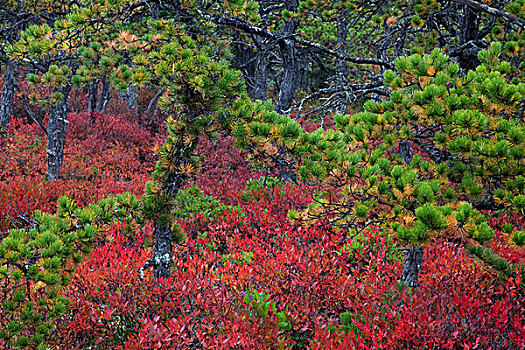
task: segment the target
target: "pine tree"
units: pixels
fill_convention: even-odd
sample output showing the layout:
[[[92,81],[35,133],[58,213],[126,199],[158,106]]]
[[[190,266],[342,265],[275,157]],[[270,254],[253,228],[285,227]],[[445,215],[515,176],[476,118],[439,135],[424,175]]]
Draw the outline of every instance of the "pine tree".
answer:
[[[34,26],[22,33],[20,41],[9,49],[14,59],[60,61],[63,65],[49,64],[41,75],[31,75],[29,79],[36,84],[48,84],[56,89],[50,99],[62,114],[68,91],[74,84],[89,85],[102,76],[122,89],[132,85],[153,84],[163,92],[158,104],[169,116],[166,122],[168,139],[157,151],[159,159],[142,201],[142,215],[155,222],[155,254],[142,269],[153,267],[155,278],[169,278],[173,243],[184,239],[179,226],[173,224],[175,197],[200,166],[197,146],[203,137],[213,137],[222,131],[231,131],[239,145],[267,164],[276,160],[276,154],[299,165],[298,173],[304,181],[319,181],[324,188],[337,191],[330,202],[321,197],[304,212],[290,216],[316,222],[328,217],[334,226],[359,231],[371,225],[381,226],[406,244],[407,254],[401,281],[410,286],[416,286],[425,246],[438,237],[459,239],[475,247],[491,239],[494,233],[480,210],[504,210],[525,214],[525,128],[523,120],[523,99],[525,88],[516,77],[513,65],[498,58],[503,46],[498,43],[478,55],[480,66],[464,75],[459,65],[438,49],[425,56],[419,54],[396,59],[395,70],[384,71],[384,81],[391,91],[389,100],[365,103],[364,112],[353,115],[335,115],[336,130],[318,130],[309,134],[288,116],[276,113],[272,103],[250,100],[240,74],[228,65],[229,48],[216,33],[216,15],[227,11],[252,26],[258,23],[257,6],[252,3],[223,2],[209,14],[203,14],[199,6],[173,7],[153,19],[143,14],[145,4],[122,0],[78,5],[52,28],[46,25]],[[0,244],[0,280],[6,285],[16,285],[15,292],[3,301],[13,320],[1,336],[20,347],[48,338],[52,324],[33,312],[23,287],[42,286],[49,295],[45,302],[49,321],[67,311],[67,301],[58,293],[68,282],[67,261],[80,259],[82,252],[87,252],[97,224],[105,225],[115,218],[115,206],[125,202],[130,211],[137,211],[140,203],[132,197],[120,197],[80,210],[68,199],[61,199],[57,217],[35,213],[35,227],[11,232]],[[524,231],[514,231],[509,240],[518,247],[525,244]],[[31,337],[20,336],[26,328],[33,332]]]
[[[100,233],[105,231],[116,220],[126,221],[132,224],[140,211],[140,200],[131,195],[124,194],[101,200],[84,208],[79,208],[74,201],[65,197],[59,198],[56,216],[38,211],[33,213],[31,227],[11,231],[0,243],[0,306],[3,310],[0,314],[0,338],[6,348],[25,348],[48,349],[47,342],[52,336],[58,320],[69,311],[71,302],[63,293],[75,273],[74,264],[80,262],[84,256],[90,252],[94,241]]]
[[[0,104],[0,128],[7,129],[12,116],[15,97],[18,87],[19,72],[21,68],[27,67],[36,68],[29,62],[22,62],[9,56],[6,51],[6,47],[20,39],[20,34],[31,25],[40,24],[44,21],[59,18],[60,14],[64,12],[66,5],[51,1],[47,2],[27,0],[28,1],[2,1],[0,9],[0,61],[5,67],[4,79]],[[28,113],[32,116],[31,112]]]
[[[428,56],[413,55],[396,60],[396,71],[385,71],[385,82],[392,90],[391,99],[378,103],[366,103],[364,112],[356,115],[336,115],[337,130],[319,131],[316,136],[316,150],[303,163],[300,172],[304,179],[322,179],[324,186],[340,188],[340,196],[334,201],[322,201],[301,214],[301,218],[320,218],[330,215],[336,225],[361,230],[370,225],[380,225],[407,245],[408,249],[401,281],[410,286],[417,286],[417,276],[423,260],[423,247],[438,237],[448,237],[470,242],[471,238],[481,244],[492,239],[494,232],[479,210],[487,209],[523,213],[523,200],[525,192],[525,168],[522,160],[525,155],[525,126],[523,120],[523,100],[525,85],[513,83],[506,75],[512,69],[510,64],[498,58],[503,45],[496,43],[488,49],[479,53],[480,66],[466,75],[460,75],[460,67],[440,50],[435,50]],[[401,145],[409,143],[419,154],[412,158],[401,155]],[[510,236],[511,243],[523,246],[523,231],[516,231]]]

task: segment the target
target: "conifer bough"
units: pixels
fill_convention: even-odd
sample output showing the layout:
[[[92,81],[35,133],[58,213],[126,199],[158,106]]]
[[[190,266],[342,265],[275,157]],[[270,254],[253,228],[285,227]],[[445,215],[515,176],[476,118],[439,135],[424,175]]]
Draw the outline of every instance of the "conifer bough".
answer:
[[[438,237],[467,241],[471,239],[481,244],[492,239],[494,231],[487,223],[481,209],[508,211],[523,216],[525,205],[525,128],[523,117],[524,84],[511,82],[507,75],[511,70],[510,63],[498,59],[503,46],[495,42],[490,48],[479,53],[480,67],[461,76],[459,66],[440,50],[435,50],[429,55],[415,55],[395,60],[396,71],[385,71],[385,82],[392,90],[390,99],[377,103],[366,102],[364,112],[353,115],[335,115],[337,129],[318,132],[304,137],[315,139],[316,151],[305,158],[299,171],[304,180],[321,179],[323,185],[333,190],[335,184],[339,184],[340,197],[336,200],[328,201],[322,198],[301,214],[292,213],[291,217],[319,220],[329,217],[333,225],[360,230],[371,223],[378,224],[406,244],[408,249],[401,281],[410,286],[416,286],[418,272],[423,261],[423,247]],[[523,231],[516,231],[510,235],[510,243],[523,246]],[[413,157],[403,157],[402,150],[407,144],[419,153]]]

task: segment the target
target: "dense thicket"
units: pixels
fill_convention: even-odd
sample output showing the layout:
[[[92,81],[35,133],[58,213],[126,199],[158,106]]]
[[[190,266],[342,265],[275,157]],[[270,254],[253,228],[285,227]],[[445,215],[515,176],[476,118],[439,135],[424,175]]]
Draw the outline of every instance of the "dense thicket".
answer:
[[[0,12],[2,45],[0,57],[6,66],[0,108],[4,153],[14,159],[9,123],[16,104],[46,135],[46,174],[27,171],[45,189],[67,180],[63,166],[72,97],[84,91],[85,130],[101,130],[104,114],[98,113],[118,103],[143,127],[155,131],[157,107],[166,119],[167,140],[153,149],[158,159],[141,199],[128,195],[110,198],[80,210],[72,199],[60,198],[56,216],[11,210],[4,226],[19,225],[18,230],[6,232],[0,246],[1,279],[4,288],[2,317],[12,320],[0,335],[6,347],[56,341],[54,329],[71,319],[70,305],[94,311],[68,286],[79,262],[96,242],[129,244],[119,233],[103,236],[121,219],[128,235],[151,222],[153,255],[134,270],[143,281],[150,266],[161,285],[190,272],[198,259],[211,259],[201,277],[205,282],[225,267],[225,257],[252,263],[254,254],[266,265],[280,254],[272,251],[281,243],[293,257],[296,249],[312,259],[305,268],[296,265],[297,276],[317,270],[303,286],[312,288],[318,283],[334,289],[343,274],[362,285],[362,290],[403,306],[402,316],[389,315],[382,305],[375,310],[386,324],[365,328],[370,314],[348,300],[347,289],[322,292],[306,322],[294,318],[300,303],[284,298],[278,290],[262,292],[265,284],[273,285],[268,276],[258,281],[256,292],[249,283],[234,293],[263,319],[263,328],[277,332],[280,345],[314,346],[316,338],[325,344],[367,347],[418,346],[417,328],[408,337],[388,322],[410,323],[412,290],[405,287],[419,287],[423,262],[439,261],[440,248],[461,260],[466,251],[500,272],[512,297],[501,306],[513,315],[512,326],[493,339],[471,319],[467,330],[448,315],[424,346],[459,347],[443,339],[457,327],[478,335],[473,341],[484,346],[518,346],[523,329],[522,298],[522,253],[515,259],[498,255],[509,249],[518,249],[525,244],[522,217],[525,213],[525,142],[523,65],[522,61],[524,14],[522,1],[486,3],[471,1],[248,1],[206,2],[99,0],[56,5],[52,2],[8,2]],[[265,225],[251,221],[247,206],[220,203],[197,189],[184,189],[210,161],[202,146],[224,137],[233,139],[254,168],[267,175],[243,183],[237,200],[268,200],[275,206],[276,191],[288,204],[265,212]],[[186,316],[195,319],[206,303],[217,304],[195,290],[189,297],[177,297],[177,308],[155,303],[144,315],[137,310],[115,319],[106,309],[95,333],[116,330],[111,337],[94,340],[134,344],[177,344],[172,333]],[[103,133],[103,139],[138,151],[120,162],[150,159],[144,144],[130,137]],[[239,328],[241,304],[234,302],[234,316],[216,321],[234,344],[247,344],[255,338],[232,338],[230,321]],[[207,346],[211,335],[201,329],[177,333],[187,346]],[[388,285],[381,287],[358,276],[378,277],[376,267],[363,253],[382,257]],[[87,183],[99,179],[106,189],[113,169],[100,177],[96,166]],[[399,249],[406,251],[398,287],[391,272],[399,266]],[[161,320],[165,329],[161,340],[145,331]],[[231,238],[218,231],[222,221],[234,220]],[[50,298],[35,310],[34,293],[45,293]],[[184,220],[198,214],[198,227],[188,227]],[[11,166],[2,178],[25,173]],[[288,203],[292,188],[305,194]],[[340,315],[337,330],[325,317]],[[169,299],[172,287],[154,292]],[[325,251],[344,260],[325,261]],[[173,245],[188,247],[183,257]],[[138,233],[143,250],[149,241]],[[461,251],[450,253],[452,242]],[[333,299],[338,292],[345,296],[338,301]],[[464,262],[466,269],[479,270]],[[272,219],[280,224],[272,230]]]

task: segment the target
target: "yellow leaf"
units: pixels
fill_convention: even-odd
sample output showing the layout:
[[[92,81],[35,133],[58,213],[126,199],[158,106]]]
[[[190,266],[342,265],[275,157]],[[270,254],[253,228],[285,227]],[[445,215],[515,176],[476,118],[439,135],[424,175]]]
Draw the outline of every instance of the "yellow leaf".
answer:
[[[191,146],[193,143],[194,139],[191,135],[187,134],[184,134],[183,139],[183,144],[186,145]]]
[[[43,281],[39,281],[35,283],[35,289],[38,290],[42,289],[42,288],[46,287],[46,283],[43,282]]]
[[[337,168],[336,168],[331,171],[331,175],[335,177],[339,177],[341,174],[340,170]]]
[[[398,200],[400,200],[404,198],[404,194],[400,191],[399,190],[394,188],[393,191],[394,197]]]
[[[379,195],[378,188],[377,186],[373,186],[375,187],[371,187],[367,192],[371,195],[375,197]]]
[[[414,226],[413,225],[415,220],[413,215],[408,214],[408,215],[403,216],[404,225],[408,227]]]
[[[413,105],[411,109],[413,113],[421,117],[424,116],[425,113],[423,108],[422,107],[418,105]]]
[[[449,215],[446,219],[447,226],[452,229],[453,228],[457,227],[458,222],[454,215]]]
[[[405,196],[409,196],[413,193],[414,189],[412,185],[411,184],[407,184],[405,188],[404,195]]]
[[[386,24],[390,26],[395,25],[397,23],[397,19],[393,17],[389,17],[386,21]]]
[[[180,167],[180,173],[188,176],[194,173],[196,169],[195,168],[192,164],[182,164]]]

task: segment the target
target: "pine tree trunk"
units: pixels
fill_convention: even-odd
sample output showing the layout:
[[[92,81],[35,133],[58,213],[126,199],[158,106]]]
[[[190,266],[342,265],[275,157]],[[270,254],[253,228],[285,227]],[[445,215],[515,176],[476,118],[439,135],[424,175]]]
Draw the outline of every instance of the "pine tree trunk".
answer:
[[[283,69],[283,77],[281,81],[276,109],[278,113],[284,114],[291,106],[300,82],[300,77],[299,72],[300,66],[296,56],[294,42],[286,37],[293,35],[297,28],[297,21],[294,19],[290,19],[282,26],[281,35],[286,38],[279,41],[279,46]],[[273,158],[275,164],[278,170],[280,179],[286,182],[291,181],[295,181],[295,176],[293,164],[286,160],[286,149],[282,147],[278,146],[279,152]],[[290,11],[295,12],[298,7],[298,0],[285,0],[285,7]]]
[[[279,46],[283,69],[283,77],[281,81],[279,94],[276,109],[278,113],[283,113],[289,109],[293,101],[299,83],[298,64],[295,54],[295,46],[294,41],[290,39],[286,39],[286,37],[293,35],[295,33],[297,26],[297,21],[294,19],[289,19],[282,27],[281,34],[285,39],[279,40]],[[297,10],[298,4],[298,0],[287,0],[285,4],[287,10],[294,12]]]
[[[257,57],[255,67],[254,77],[253,100],[259,100],[264,101],[267,96],[267,78],[268,58],[263,46],[257,51],[256,56]]]
[[[49,116],[49,121],[47,130],[48,134],[47,159],[47,163],[48,167],[47,172],[47,181],[52,182],[57,179],[58,179],[63,161],[65,138],[67,122],[67,101],[70,90],[70,86],[60,90],[64,97],[52,106]]]
[[[234,59],[232,63],[234,68],[242,72],[246,86],[246,90],[249,96],[253,99],[255,68],[257,64],[255,49],[250,45],[243,43],[241,37],[240,33],[234,33],[232,39],[235,41],[232,44],[234,51]],[[252,39],[257,42],[261,41],[257,36]]]
[[[4,81],[1,98],[0,99],[0,129],[6,129],[9,125],[11,119],[15,97],[15,91],[18,75],[18,63],[8,60],[6,70],[4,77]]]
[[[157,212],[159,218],[154,221],[154,234],[155,238],[154,247],[154,254],[152,263],[154,270],[155,279],[161,277],[166,278],[170,278],[170,268],[172,260],[172,247],[173,239],[171,229],[171,220],[170,215],[172,210],[171,206],[166,206],[161,212]],[[180,190],[187,180],[187,176],[179,171],[169,175],[164,184],[162,190],[164,194],[172,198],[176,198]],[[191,153],[192,155],[198,142],[196,140],[192,146],[186,146],[179,142],[174,153],[174,159],[171,160],[176,168],[181,166]],[[179,135],[182,141],[185,135]]]
[[[469,43],[468,42],[476,40],[480,31],[478,20],[479,13],[466,5],[463,8],[463,17],[462,30],[460,38],[460,46]],[[480,62],[477,56],[479,50],[470,45],[466,45],[464,49],[458,52],[458,62],[462,69],[466,72],[469,70],[475,70],[480,63]]]
[[[158,222],[154,222],[154,235],[155,239],[154,246],[154,254],[153,258],[154,264],[154,277],[157,278],[170,278],[170,269],[172,258],[172,236],[171,229],[169,224],[162,224]]]
[[[392,60],[389,58],[388,51],[389,48],[394,48],[394,57],[398,56],[396,52],[397,52],[395,43],[393,43],[393,37],[392,33],[393,29],[392,26],[388,25],[385,18],[383,25],[383,30],[384,32],[382,37],[377,48],[376,57],[387,62]],[[382,100],[382,96],[378,93],[374,91],[370,94],[370,98],[371,102],[376,103],[380,103]],[[385,67],[381,66],[380,76],[380,80],[383,81],[383,76],[386,69]]]
[[[295,53],[294,42],[290,40],[283,40],[280,44],[281,57],[283,62],[283,69],[284,73],[281,81],[277,104],[277,111],[282,114],[283,114],[289,109],[293,102],[295,96],[297,84],[297,74]]]
[[[88,112],[91,113],[95,112],[97,104],[98,92],[98,87],[99,81],[98,79],[94,79],[94,80],[89,88],[88,107]]]
[[[346,97],[346,93],[343,91],[347,82],[348,73],[347,64],[345,60],[341,59],[337,59],[337,80],[338,88],[342,90],[338,99],[336,108],[335,113],[345,114],[347,109],[348,102]],[[348,31],[347,25],[343,19],[340,19],[337,23],[337,52],[342,55],[346,55],[346,51],[344,46],[346,42]]]
[[[122,90],[119,92],[120,102],[122,103],[126,103],[127,106],[131,109],[136,109],[138,105],[138,101],[136,87],[131,84],[128,84],[128,86],[126,90]]]
[[[399,143],[399,153],[402,158],[406,164],[410,164],[413,158],[413,151],[410,142],[406,140],[400,140]]]
[[[422,264],[424,260],[424,247],[413,247],[415,248],[410,248],[406,251],[404,264],[402,273],[400,278],[400,282],[409,287],[418,287],[418,276],[421,269]]]
[[[111,90],[110,81],[106,78],[104,77],[102,81],[102,89],[98,100],[98,104],[96,108],[96,111],[100,112],[105,111],[110,99],[111,99]]]
[[[136,86],[130,84],[128,87],[126,95],[127,99],[127,103],[128,107],[134,110],[136,110],[138,107],[138,103],[137,90]]]

